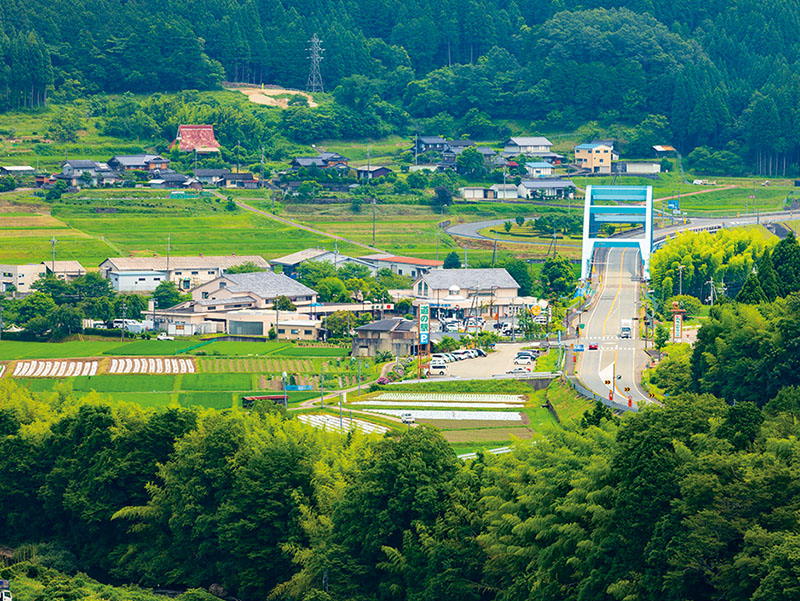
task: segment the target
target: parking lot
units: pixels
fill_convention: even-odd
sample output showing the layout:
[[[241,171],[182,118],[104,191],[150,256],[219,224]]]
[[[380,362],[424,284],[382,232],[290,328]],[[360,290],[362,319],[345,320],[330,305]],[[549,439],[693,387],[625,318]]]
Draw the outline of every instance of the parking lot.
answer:
[[[503,374],[514,367],[513,363],[516,352],[526,346],[530,346],[530,343],[505,343],[496,345],[496,351],[491,353],[487,356],[448,363],[447,376],[456,377],[467,379],[488,378],[498,374]],[[527,367],[533,368],[533,365]]]

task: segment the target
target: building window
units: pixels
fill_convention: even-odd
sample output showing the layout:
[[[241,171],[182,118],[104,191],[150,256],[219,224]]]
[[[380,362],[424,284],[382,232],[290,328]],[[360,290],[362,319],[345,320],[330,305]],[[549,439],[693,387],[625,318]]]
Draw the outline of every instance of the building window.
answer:
[[[285,329],[283,328],[279,328],[278,331],[279,334],[285,334]]]
[[[299,334],[299,330],[297,329],[291,329],[291,334],[293,335],[297,335]]]
[[[224,282],[220,282],[220,284],[219,284],[221,288],[225,288],[227,284],[227,283],[223,281]]]
[[[198,271],[193,271],[192,270],[191,275],[198,275]]]
[[[138,278],[138,281],[142,282],[146,280],[146,278]]]
[[[216,306],[209,306],[208,309],[211,310],[216,310]]]
[[[313,334],[313,331],[311,330],[304,330],[304,334],[309,336]]]
[[[209,293],[207,292],[202,292],[201,297],[203,299],[208,299]]]
[[[215,273],[216,272],[210,270],[206,273],[208,273],[208,275],[214,275]]]

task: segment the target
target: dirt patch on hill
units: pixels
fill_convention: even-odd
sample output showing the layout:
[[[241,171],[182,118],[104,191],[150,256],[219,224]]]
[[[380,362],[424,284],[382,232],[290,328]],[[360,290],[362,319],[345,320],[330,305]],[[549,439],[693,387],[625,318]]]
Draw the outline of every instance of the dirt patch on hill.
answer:
[[[238,91],[246,95],[251,102],[262,105],[283,108],[287,108],[290,98],[295,95],[304,96],[307,100],[310,107],[317,107],[318,105],[310,94],[306,92],[281,88],[239,87],[230,89],[234,91]]]

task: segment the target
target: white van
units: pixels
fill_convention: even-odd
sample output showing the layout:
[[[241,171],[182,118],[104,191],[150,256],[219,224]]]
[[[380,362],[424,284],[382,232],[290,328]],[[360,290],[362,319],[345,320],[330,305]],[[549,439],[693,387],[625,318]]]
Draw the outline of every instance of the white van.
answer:
[[[428,369],[430,376],[435,374],[440,375],[445,375],[447,371],[447,363],[442,360],[438,359],[432,359],[429,365],[429,369]]]
[[[404,424],[413,424],[415,423],[415,419],[411,413],[403,413],[401,416],[401,422]]]

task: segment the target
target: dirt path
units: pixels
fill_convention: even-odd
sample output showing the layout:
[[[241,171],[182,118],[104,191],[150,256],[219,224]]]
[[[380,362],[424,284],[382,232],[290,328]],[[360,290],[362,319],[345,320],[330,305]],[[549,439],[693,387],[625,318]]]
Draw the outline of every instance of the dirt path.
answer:
[[[384,250],[365,244],[340,236],[307,226],[299,224],[293,221],[253,207],[239,200],[235,200],[236,205],[245,210],[259,215],[264,216],[281,223],[315,234],[351,244],[370,251],[374,253],[386,253]],[[212,193],[222,200],[227,200],[227,197],[216,190]]]
[[[299,95],[306,98],[309,106],[313,108],[318,106],[309,93],[303,91],[269,87],[229,87],[228,90],[240,92],[246,95],[251,102],[262,105],[283,108],[288,108],[289,97]]]
[[[653,200],[653,202],[676,199],[683,197],[698,195],[703,194],[731,189],[738,188],[739,186],[735,184],[730,185],[700,190],[692,192],[683,193],[679,195],[669,196],[658,198]]]

